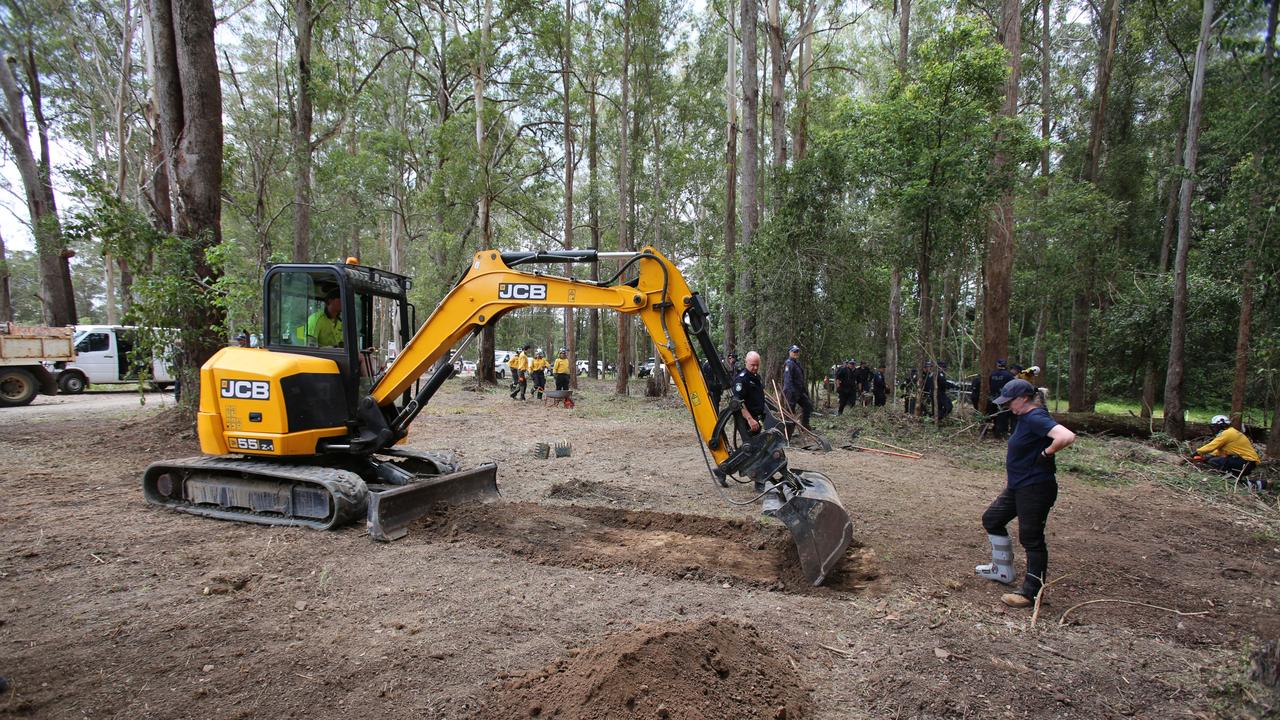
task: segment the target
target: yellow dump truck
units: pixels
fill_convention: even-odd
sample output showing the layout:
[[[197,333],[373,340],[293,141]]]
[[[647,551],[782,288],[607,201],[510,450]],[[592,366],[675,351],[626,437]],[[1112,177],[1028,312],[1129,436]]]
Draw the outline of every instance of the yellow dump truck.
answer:
[[[43,363],[70,362],[76,358],[72,343],[73,327],[59,327],[23,326],[10,323],[0,323],[0,407],[15,407],[29,404],[37,394],[55,395],[58,391],[56,378]]]

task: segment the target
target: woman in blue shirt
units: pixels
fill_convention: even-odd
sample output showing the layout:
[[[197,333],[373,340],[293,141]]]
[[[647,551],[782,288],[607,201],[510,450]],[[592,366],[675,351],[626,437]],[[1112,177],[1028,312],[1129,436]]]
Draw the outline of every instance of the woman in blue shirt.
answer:
[[[992,546],[992,563],[975,567],[977,575],[1005,584],[1013,583],[1012,546],[1006,527],[1015,517],[1019,523],[1019,539],[1027,557],[1027,571],[1020,590],[1002,595],[1001,601],[1011,607],[1030,608],[1041,589],[1047,573],[1048,555],[1044,532],[1048,515],[1057,498],[1055,453],[1075,442],[1075,434],[1053,420],[1044,407],[1043,398],[1032,384],[1024,380],[1015,379],[1008,382],[994,403],[1009,406],[1009,410],[1018,418],[1017,426],[1009,440],[1006,458],[1007,486],[983,514],[982,521]]]

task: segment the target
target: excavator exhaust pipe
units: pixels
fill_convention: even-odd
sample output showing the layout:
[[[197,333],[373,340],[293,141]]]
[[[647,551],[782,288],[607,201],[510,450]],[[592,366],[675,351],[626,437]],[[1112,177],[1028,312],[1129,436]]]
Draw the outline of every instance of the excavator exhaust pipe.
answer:
[[[853,525],[831,481],[820,473],[809,471],[791,471],[789,480],[776,484],[763,500],[763,513],[782,521],[791,534],[796,547],[802,572],[813,586],[820,586],[843,560],[853,537]]]

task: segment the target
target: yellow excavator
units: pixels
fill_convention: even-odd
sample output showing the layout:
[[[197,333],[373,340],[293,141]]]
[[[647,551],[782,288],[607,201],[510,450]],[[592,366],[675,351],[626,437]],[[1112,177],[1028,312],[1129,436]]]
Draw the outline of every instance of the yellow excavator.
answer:
[[[705,305],[673,263],[651,246],[637,252],[557,251],[529,252],[478,251],[464,274],[415,334],[408,277],[357,264],[281,264],[270,267],[264,278],[264,328],[262,348],[223,348],[201,368],[198,431],[203,457],[154,463],[145,470],[142,487],[148,503],[218,519],[330,529],[364,518],[374,539],[388,541],[404,535],[409,525],[440,503],[497,497],[497,471],[492,463],[461,471],[449,456],[402,447],[411,423],[455,369],[449,358],[507,312],[526,306],[596,307],[639,316],[688,409],[713,482],[721,489],[732,479],[765,489],[748,503],[761,502],[764,513],[783,521],[794,539],[803,573],[815,585],[821,584],[841,561],[852,538],[852,524],[830,480],[819,473],[790,468],[779,428],[750,435],[736,398],[726,391],[732,379],[717,358]],[[606,281],[579,280],[526,269],[556,263],[590,263],[602,260],[619,261],[618,273]],[[373,350],[380,334],[396,336],[400,351],[386,367],[376,367]],[[713,359],[705,377],[699,357]],[[386,317],[396,319],[389,334]]]

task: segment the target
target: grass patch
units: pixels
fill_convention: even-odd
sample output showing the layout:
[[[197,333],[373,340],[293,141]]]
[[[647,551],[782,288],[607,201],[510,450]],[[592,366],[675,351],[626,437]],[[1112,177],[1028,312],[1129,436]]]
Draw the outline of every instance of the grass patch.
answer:
[[[1126,415],[1137,417],[1141,415],[1141,403],[1114,399],[1096,402],[1095,413],[1106,414]],[[1214,415],[1227,413],[1228,408],[1187,408],[1185,412],[1187,421],[1208,423]],[[1267,426],[1269,419],[1265,411],[1261,408],[1246,408],[1244,412],[1244,421],[1247,425],[1256,426]],[[1163,405],[1158,405],[1153,408],[1153,415],[1158,419],[1163,419]]]

